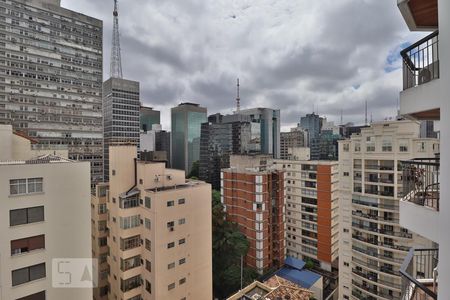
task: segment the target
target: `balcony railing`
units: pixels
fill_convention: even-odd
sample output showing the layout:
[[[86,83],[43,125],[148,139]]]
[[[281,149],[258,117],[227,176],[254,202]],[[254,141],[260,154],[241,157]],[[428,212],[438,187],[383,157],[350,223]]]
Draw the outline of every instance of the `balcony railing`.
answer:
[[[402,200],[414,203],[414,204],[431,208],[435,210],[439,211],[440,188],[439,185],[439,171],[440,163],[439,158],[429,158],[425,159],[417,159],[410,161],[402,161],[403,169],[403,178],[404,182],[403,187],[403,195],[405,195]]]
[[[411,249],[405,259],[400,269],[400,273],[402,277],[402,300],[437,300],[437,273],[436,269],[438,264],[438,249]]]
[[[403,59],[403,89],[405,90],[431,81],[435,79],[439,78],[439,41],[438,37],[440,32],[436,31],[435,32],[426,37],[400,52]]]

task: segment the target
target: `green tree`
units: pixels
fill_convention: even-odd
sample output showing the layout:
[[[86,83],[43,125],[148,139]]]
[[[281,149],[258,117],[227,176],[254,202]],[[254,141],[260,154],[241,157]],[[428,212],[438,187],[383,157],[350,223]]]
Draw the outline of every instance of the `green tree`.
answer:
[[[213,239],[213,284],[215,298],[223,299],[240,289],[241,263],[241,256],[245,257],[249,248],[249,243],[246,238],[239,230],[236,224],[226,221],[223,206],[220,200],[220,191],[212,191],[212,217]],[[244,286],[252,282],[258,275],[255,271],[249,268],[244,268],[243,273],[243,282]]]
[[[194,161],[192,165],[192,168],[187,178],[196,179],[200,178],[199,177],[199,161]]]

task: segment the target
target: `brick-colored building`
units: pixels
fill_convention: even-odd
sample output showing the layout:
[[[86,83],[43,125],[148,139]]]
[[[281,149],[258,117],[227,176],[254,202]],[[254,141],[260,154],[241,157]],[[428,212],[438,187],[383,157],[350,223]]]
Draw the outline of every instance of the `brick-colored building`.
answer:
[[[245,259],[246,265],[257,270],[261,274],[270,269],[283,266],[285,255],[284,182],[284,172],[267,166],[267,161],[271,159],[266,156],[232,156],[230,162],[232,168],[222,170],[221,177],[221,187],[222,202],[225,207],[227,219],[238,224],[240,230],[247,238],[250,243],[250,248]]]

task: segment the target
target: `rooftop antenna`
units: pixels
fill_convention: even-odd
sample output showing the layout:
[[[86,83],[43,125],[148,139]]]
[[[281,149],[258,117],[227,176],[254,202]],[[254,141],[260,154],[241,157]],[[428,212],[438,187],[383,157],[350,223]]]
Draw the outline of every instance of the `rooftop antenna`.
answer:
[[[365,125],[368,125],[368,111],[367,100],[365,100]]]
[[[373,115],[371,112],[370,117],[370,124],[374,123],[373,122]]]
[[[240,87],[239,78],[237,78],[237,90],[236,105],[237,107],[236,111],[239,112],[240,112]]]
[[[341,115],[340,120],[340,124],[343,125],[343,111],[341,108]]]
[[[120,39],[119,32],[118,6],[118,0],[114,0],[113,23],[113,27],[112,48],[111,52],[110,73],[111,78],[123,78],[122,70],[121,57]]]

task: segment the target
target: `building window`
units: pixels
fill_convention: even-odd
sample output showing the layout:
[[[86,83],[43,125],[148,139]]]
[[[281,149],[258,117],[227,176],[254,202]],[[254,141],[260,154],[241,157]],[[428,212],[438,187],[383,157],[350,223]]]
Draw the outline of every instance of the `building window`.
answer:
[[[175,243],[173,242],[169,243],[168,242],[167,247],[168,249],[173,248],[175,245]]]
[[[382,142],[382,151],[385,152],[392,152],[392,139],[390,138],[385,138]]]
[[[31,193],[39,193],[43,192],[43,178],[29,178],[27,179],[14,179],[10,180],[10,195],[30,194]]]
[[[45,235],[38,235],[40,236],[36,236],[22,239],[14,240],[11,241],[11,256],[15,255],[28,252],[35,250],[41,249],[45,249]]]
[[[123,229],[127,229],[134,228],[140,226],[140,215],[134,215],[136,216],[120,217],[120,228]]]
[[[105,214],[107,211],[107,205],[105,204],[99,204],[98,209],[98,213],[101,214]]]
[[[15,270],[12,271],[12,286],[16,286],[22,284],[36,280],[47,277],[46,276],[46,274],[45,263],[40,263],[42,264],[39,264],[28,267]]]
[[[181,285],[185,283],[186,282],[186,278],[183,278],[179,280],[179,285]]]
[[[356,152],[360,152],[361,151],[361,147],[360,143],[355,143],[354,146],[354,151]]]
[[[174,206],[174,201],[173,200],[171,201],[167,201],[167,207],[171,207]]]
[[[183,198],[181,199],[179,199],[178,202],[179,205],[184,204],[185,204],[185,199]]]
[[[115,176],[116,174],[116,172],[113,168],[112,172],[112,176]]]
[[[185,224],[186,222],[185,218],[180,219],[178,220],[178,224],[181,225]]]
[[[185,244],[186,241],[185,238],[179,240],[179,245]]]
[[[408,152],[408,140],[404,140],[403,138],[403,140],[399,140],[399,151],[402,152]]]
[[[343,147],[343,151],[345,152],[349,152],[349,144],[344,144]]]
[[[150,272],[151,272],[151,262],[147,260],[146,259],[145,266],[146,270]]]
[[[344,171],[343,176],[348,177],[349,176],[349,172],[345,172]]]
[[[179,260],[179,265],[181,265],[185,263],[186,263],[186,258],[183,258]]]
[[[171,262],[173,263],[168,264],[168,269],[176,268],[175,267],[175,262]]]
[[[145,288],[147,292],[151,294],[151,283],[146,280]]]
[[[145,197],[145,207],[150,209],[151,207],[151,198],[149,197]]]
[[[175,283],[172,283],[168,285],[168,290],[171,290],[175,288]]]
[[[26,208],[22,209],[12,210],[10,212],[10,226],[14,226],[44,221],[44,206],[40,206],[38,207]]]
[[[44,291],[43,291],[30,295],[20,298],[16,299],[19,300],[45,300],[46,298],[46,292]]]
[[[140,235],[138,235],[124,239],[121,238],[120,241],[120,249],[123,251],[139,247],[140,245],[141,247],[141,242]]]
[[[145,239],[145,248],[149,251],[151,251],[151,241],[147,239]]]
[[[145,219],[145,228],[149,230],[151,229],[151,220],[146,218]]]

